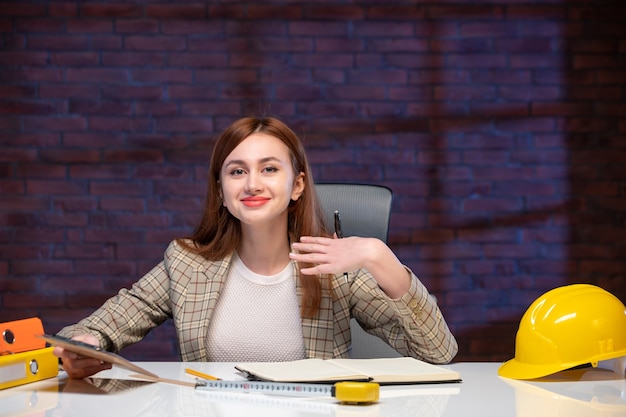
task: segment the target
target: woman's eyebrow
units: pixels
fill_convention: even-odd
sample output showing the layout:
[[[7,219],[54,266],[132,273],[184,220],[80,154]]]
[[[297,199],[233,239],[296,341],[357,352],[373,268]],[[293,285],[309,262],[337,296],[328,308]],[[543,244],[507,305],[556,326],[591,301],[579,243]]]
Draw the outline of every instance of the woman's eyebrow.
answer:
[[[265,157],[258,160],[259,163],[264,164],[262,163],[273,162],[271,161],[282,163],[282,161],[278,158],[271,156],[269,157]],[[224,167],[227,167],[231,165],[246,165],[246,161],[238,159],[237,160],[233,160],[227,161],[224,165]]]
[[[242,160],[229,160],[231,161],[226,161],[224,164],[224,168],[225,168],[231,165],[243,165],[244,163],[244,161]]]
[[[275,162],[283,163],[282,162],[279,158],[278,158],[271,156],[270,157],[266,157],[259,160],[260,163]]]

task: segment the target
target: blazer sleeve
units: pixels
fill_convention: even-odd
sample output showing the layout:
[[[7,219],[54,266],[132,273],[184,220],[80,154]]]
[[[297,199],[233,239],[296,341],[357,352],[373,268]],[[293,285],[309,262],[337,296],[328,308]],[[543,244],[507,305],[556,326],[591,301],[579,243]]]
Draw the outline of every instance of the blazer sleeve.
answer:
[[[359,270],[355,278],[350,285],[350,300],[352,315],[366,331],[379,337],[384,340],[402,354],[433,363],[440,364],[449,363],[454,357],[458,350],[458,345],[447,324],[435,300],[417,277],[407,268],[412,280],[409,291],[400,298],[394,299],[387,296],[378,286],[374,278],[366,270]]]
[[[171,317],[171,309],[169,297],[169,288],[170,282],[169,275],[165,267],[165,261],[162,261],[149,272],[132,285],[130,289],[123,288],[89,316],[81,320],[76,324],[63,328],[58,334],[67,337],[71,337],[81,334],[91,334],[97,337],[102,348],[114,352],[118,352],[124,347],[139,341],[153,328],[161,324]]]

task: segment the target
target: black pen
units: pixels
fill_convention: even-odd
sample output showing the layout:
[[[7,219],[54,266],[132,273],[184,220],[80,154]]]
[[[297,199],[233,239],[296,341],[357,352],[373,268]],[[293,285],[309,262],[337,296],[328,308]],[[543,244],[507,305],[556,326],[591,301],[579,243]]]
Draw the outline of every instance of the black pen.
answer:
[[[335,210],[334,215],[334,223],[335,233],[338,239],[339,238],[343,238],[343,234],[341,226],[341,219],[339,211]],[[345,279],[346,283],[348,283],[348,281],[349,277],[347,272],[344,272],[343,275]]]

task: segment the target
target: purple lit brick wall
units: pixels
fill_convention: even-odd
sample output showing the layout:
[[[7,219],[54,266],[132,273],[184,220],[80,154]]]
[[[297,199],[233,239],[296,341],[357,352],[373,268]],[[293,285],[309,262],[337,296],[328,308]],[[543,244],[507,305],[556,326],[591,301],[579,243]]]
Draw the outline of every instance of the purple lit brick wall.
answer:
[[[262,113],[278,115],[303,136],[318,182],[363,182],[388,185],[394,192],[389,244],[435,294],[460,344],[459,361],[504,360],[514,355],[514,337],[520,317],[531,302],[546,290],[577,281],[597,284],[626,300],[626,7],[623,1],[366,1],[264,2],[48,1],[0,2],[0,322],[39,315],[50,333],[87,315],[123,286],[128,286],[159,261],[169,240],[189,233],[200,213],[211,144],[217,132],[239,116]],[[122,354],[136,360],[176,360],[172,323],[168,323]]]

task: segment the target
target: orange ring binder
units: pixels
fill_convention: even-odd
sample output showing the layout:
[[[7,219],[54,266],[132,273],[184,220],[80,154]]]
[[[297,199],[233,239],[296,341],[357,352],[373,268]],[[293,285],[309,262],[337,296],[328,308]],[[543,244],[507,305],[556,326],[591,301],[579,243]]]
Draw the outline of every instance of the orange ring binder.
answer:
[[[13,354],[38,349],[46,348],[46,342],[36,336],[43,333],[43,325],[40,319],[35,317],[24,319],[0,323],[0,355]]]

